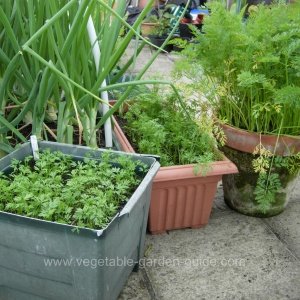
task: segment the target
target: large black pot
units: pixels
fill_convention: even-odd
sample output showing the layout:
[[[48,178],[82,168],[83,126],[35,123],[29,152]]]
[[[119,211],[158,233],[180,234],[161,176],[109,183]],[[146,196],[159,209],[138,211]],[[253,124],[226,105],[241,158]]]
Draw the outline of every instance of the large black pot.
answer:
[[[192,24],[184,23],[180,23],[179,26],[179,33],[181,38],[190,39],[192,39],[194,37],[193,33],[190,28],[190,25],[195,26],[196,26],[197,29],[201,31],[203,25],[201,24]]]
[[[161,47],[165,41],[167,37],[168,36],[163,36],[161,37],[153,35],[150,35],[149,38],[152,44],[153,44],[158,47]],[[168,44],[163,47],[163,48],[165,51],[170,52],[173,50],[173,46],[172,44]]]

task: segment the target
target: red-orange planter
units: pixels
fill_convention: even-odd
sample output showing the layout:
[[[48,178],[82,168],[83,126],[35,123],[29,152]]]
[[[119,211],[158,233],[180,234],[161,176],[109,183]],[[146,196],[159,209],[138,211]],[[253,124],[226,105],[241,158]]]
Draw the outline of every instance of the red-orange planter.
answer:
[[[281,135],[278,137],[277,135],[263,134],[248,131],[235,127],[223,124],[220,125],[226,136],[226,145],[231,148],[244,152],[252,154],[257,146],[261,143],[265,148],[269,150],[273,153],[277,155],[284,156],[288,156],[300,152],[300,137],[295,136]],[[276,146],[276,151],[274,150]]]
[[[153,183],[148,223],[148,230],[153,234],[157,234],[162,233],[168,230],[183,228],[198,228],[207,224],[211,213],[212,205],[216,192],[217,184],[222,178],[222,174],[228,174],[237,173],[238,171],[235,165],[225,157],[223,161],[218,161],[211,164],[211,167],[204,177],[201,173],[196,176],[193,171],[193,165],[183,165],[167,167],[161,167],[156,176]],[[114,132],[121,149],[126,152],[135,152],[118,123],[114,120],[115,124],[114,128]]]

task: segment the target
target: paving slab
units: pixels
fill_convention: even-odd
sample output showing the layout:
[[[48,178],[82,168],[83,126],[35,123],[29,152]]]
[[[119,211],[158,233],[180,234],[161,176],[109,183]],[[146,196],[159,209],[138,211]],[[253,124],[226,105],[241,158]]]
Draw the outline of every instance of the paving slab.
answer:
[[[172,231],[165,235],[147,237],[147,245],[151,245],[152,249],[148,258],[153,260],[154,265],[146,269],[153,287],[157,294],[157,299],[171,299],[175,297],[181,299],[300,299],[300,266],[299,261],[277,237],[272,230],[259,219],[244,216],[234,212],[214,210],[209,223],[206,227],[198,230],[191,229]]]
[[[178,54],[175,52],[170,53],[160,53],[156,60],[153,63],[143,77],[144,78],[162,78],[162,77],[166,80],[170,78],[173,70],[174,61],[179,58]],[[135,65],[133,69],[129,70],[132,74],[136,74],[140,72],[146,63],[150,60],[153,55],[155,51],[150,46],[146,45],[143,50],[142,54],[140,54],[137,58]],[[134,51],[134,42],[132,42],[126,53],[125,53],[123,58],[125,62],[126,60],[133,55]]]
[[[300,182],[299,180],[293,196],[289,203],[284,212],[277,216],[269,218],[263,219],[263,220],[270,228],[276,235],[279,240],[286,245],[297,258],[300,259]],[[300,280],[299,283],[300,286]],[[300,294],[299,297],[300,300]]]
[[[144,278],[145,274],[145,271],[141,270],[137,271],[139,272],[132,272],[132,273],[128,280],[126,285],[123,290],[118,299],[121,300],[151,300],[151,294],[149,293],[147,285],[149,284],[149,280]]]

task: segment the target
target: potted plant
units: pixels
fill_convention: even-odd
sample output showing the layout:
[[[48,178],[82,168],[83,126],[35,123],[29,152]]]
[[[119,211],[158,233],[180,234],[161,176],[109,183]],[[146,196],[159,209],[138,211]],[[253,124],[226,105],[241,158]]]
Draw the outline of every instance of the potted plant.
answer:
[[[87,147],[47,142],[39,142],[38,160],[36,149],[26,142],[18,149],[0,160],[0,228],[1,236],[0,277],[0,291],[1,299],[45,298],[50,299],[116,299],[133,268],[138,266],[139,258],[143,255],[143,251],[152,179],[160,167],[154,158],[103,150],[93,150]]]
[[[206,18],[204,22],[205,35],[198,34],[196,39],[199,43],[188,45],[185,51],[187,61],[193,63],[194,69],[189,72],[194,84],[204,91],[204,96],[211,102],[218,123],[223,130],[227,138],[226,145],[223,152],[239,167],[239,174],[224,176],[223,180],[225,201],[231,207],[244,214],[263,217],[275,215],[283,211],[288,201],[290,192],[300,167],[299,155],[300,113],[299,101],[300,97],[299,57],[300,51],[300,35],[298,25],[300,21],[300,17],[297,11],[299,7],[295,5],[284,5],[258,6],[244,23],[242,11],[239,15],[228,12],[222,5],[215,4],[212,8],[211,16]],[[202,81],[197,83],[197,78]]]
[[[176,96],[168,94],[164,95],[161,89],[150,93],[146,93],[135,98],[134,104],[129,104],[128,112],[124,114],[125,124],[122,129],[115,120],[115,134],[122,150],[128,152],[152,153],[160,156],[162,166],[154,180],[152,192],[149,216],[148,229],[152,234],[162,233],[167,230],[190,227],[195,228],[201,227],[207,224],[210,216],[213,201],[218,183],[222,178],[223,174],[233,173],[237,171],[236,167],[217,150],[214,138],[211,133],[211,125],[208,118],[204,117],[198,125],[191,116],[193,111],[192,107],[179,106]]]
[[[194,36],[193,32],[194,30],[193,26],[197,28],[198,30],[202,31],[203,22],[205,15],[208,15],[209,13],[208,9],[193,9],[188,13],[180,20],[179,27],[179,33],[181,38],[186,39],[192,39]],[[195,14],[196,12],[196,17],[194,17],[191,13]]]
[[[141,25],[142,34],[148,37],[151,43],[160,48],[164,42],[168,37],[173,27],[173,21],[176,17],[171,13],[172,9],[176,5],[165,5],[154,10],[152,14],[151,14],[145,19]],[[169,44],[164,47],[164,51],[165,50],[169,52],[172,50],[172,45]]]
[[[158,24],[158,19],[156,15],[151,15],[147,17],[146,17],[142,23],[141,24],[141,32],[142,36],[148,37],[148,36],[152,34],[153,30],[154,31]]]
[[[201,14],[202,17],[197,17],[197,20],[194,21],[190,19],[186,18],[184,18],[180,21],[179,28],[180,37],[184,39],[192,39],[194,35],[193,32],[193,27],[190,26],[193,26],[200,30],[201,32],[202,27],[203,17]]]

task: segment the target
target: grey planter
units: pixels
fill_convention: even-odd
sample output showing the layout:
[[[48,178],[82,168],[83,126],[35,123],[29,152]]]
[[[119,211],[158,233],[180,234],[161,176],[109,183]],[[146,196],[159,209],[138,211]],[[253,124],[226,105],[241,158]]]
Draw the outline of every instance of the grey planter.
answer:
[[[140,159],[151,168],[128,202],[105,229],[101,230],[85,229],[80,229],[79,233],[74,231],[72,226],[35,219],[4,212],[0,212],[0,300],[12,300],[17,299],[28,300],[46,299],[61,300],[70,299],[75,300],[116,299],[133,268],[138,266],[137,262],[143,254],[152,180],[159,168],[159,164],[154,158],[114,152],[118,155],[130,155],[134,160]],[[41,150],[48,148],[53,151],[58,150],[71,155],[76,159],[81,159],[90,149],[85,147],[46,142],[40,142],[39,146]],[[0,160],[0,171],[7,171],[13,158],[21,160],[31,154],[31,145],[27,143],[17,150]],[[101,153],[105,150],[93,150],[96,157],[101,159]],[[123,264],[126,258],[128,263]]]

